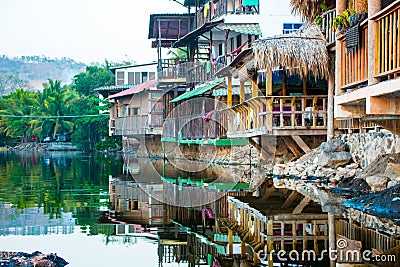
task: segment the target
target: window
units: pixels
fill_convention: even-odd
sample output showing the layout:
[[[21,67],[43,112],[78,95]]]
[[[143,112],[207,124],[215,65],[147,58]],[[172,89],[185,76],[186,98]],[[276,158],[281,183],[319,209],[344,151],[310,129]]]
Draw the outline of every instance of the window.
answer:
[[[148,81],[147,77],[148,79],[148,72],[143,72],[141,73],[142,75],[142,83]]]
[[[232,38],[234,37],[230,38],[230,51],[234,51],[235,49],[234,38]]]
[[[301,23],[284,23],[283,26],[283,34],[287,34],[297,31],[303,24]]]
[[[134,84],[135,82],[135,73],[133,72],[128,72],[128,84]]]
[[[155,72],[149,72],[149,80],[155,80]]]
[[[240,47],[240,46],[242,43],[242,38],[240,37],[242,37],[240,33],[236,38],[236,48],[235,49],[239,47]]]
[[[137,107],[135,108],[133,108],[131,109],[132,113],[131,115],[135,116],[139,115],[139,108]]]
[[[223,43],[219,44],[218,49],[219,51],[218,55],[223,55],[223,44],[221,44]]]
[[[133,83],[137,84],[140,84],[141,82],[140,72],[135,72],[135,82]]]
[[[117,72],[116,75],[116,80],[117,78],[116,85],[123,85],[125,82],[124,72]]]

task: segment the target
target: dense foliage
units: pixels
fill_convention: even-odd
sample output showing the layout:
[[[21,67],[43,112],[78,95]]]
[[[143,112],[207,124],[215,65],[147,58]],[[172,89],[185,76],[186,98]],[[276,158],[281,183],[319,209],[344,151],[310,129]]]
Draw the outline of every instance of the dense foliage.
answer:
[[[49,79],[47,83],[43,84],[43,89],[36,92],[18,89],[0,98],[0,131],[4,133],[0,138],[2,145],[10,144],[10,138],[18,139],[24,142],[47,139],[51,140],[55,140],[56,136],[63,135],[72,136],[73,143],[83,150],[92,151],[98,148],[105,149],[105,144],[111,144],[115,145],[116,140],[111,140],[108,136],[108,122],[109,118],[108,114],[103,112],[109,109],[107,103],[100,104],[101,100],[98,98],[93,89],[100,86],[109,85],[113,79],[113,75],[104,68],[94,67],[88,67],[85,72],[75,76],[74,83],[70,85],[62,85],[61,81]]]

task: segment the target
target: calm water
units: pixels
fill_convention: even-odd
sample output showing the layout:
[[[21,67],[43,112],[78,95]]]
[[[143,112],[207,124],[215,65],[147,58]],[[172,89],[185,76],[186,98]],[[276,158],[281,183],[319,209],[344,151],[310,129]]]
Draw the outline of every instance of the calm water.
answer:
[[[91,266],[158,266],[157,243],[155,239],[145,237],[144,234],[126,235],[116,235],[115,226],[103,225],[104,215],[109,207],[109,181],[111,176],[122,176],[123,162],[121,158],[101,155],[89,156],[77,153],[54,153],[41,155],[4,153],[0,154],[0,251],[20,251],[29,252],[40,251],[44,253],[56,253],[70,263],[70,267]],[[175,264],[166,264],[163,266],[186,266]]]

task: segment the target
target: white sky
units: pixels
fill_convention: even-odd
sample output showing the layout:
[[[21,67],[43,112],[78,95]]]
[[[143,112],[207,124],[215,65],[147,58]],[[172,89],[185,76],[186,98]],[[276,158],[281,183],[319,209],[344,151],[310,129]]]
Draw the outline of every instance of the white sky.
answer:
[[[14,56],[43,55],[54,58],[68,57],[85,63],[96,62],[103,63],[105,58],[111,61],[120,61],[126,58],[137,61],[137,63],[146,63],[157,59],[156,50],[151,48],[151,40],[147,39],[149,18],[151,13],[186,13],[187,9],[170,0],[147,0],[143,1],[135,0],[6,0],[0,0],[0,55]],[[282,5],[286,9],[288,0],[268,0],[268,8],[282,9]],[[281,14],[288,14],[288,10],[282,10]]]

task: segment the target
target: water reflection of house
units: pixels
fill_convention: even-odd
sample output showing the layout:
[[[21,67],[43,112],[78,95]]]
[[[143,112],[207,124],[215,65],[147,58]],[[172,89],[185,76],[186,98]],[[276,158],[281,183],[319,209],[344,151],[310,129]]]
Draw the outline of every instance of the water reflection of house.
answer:
[[[150,159],[146,158],[142,158],[138,159],[131,155],[124,155],[124,169],[125,177],[114,178],[110,178],[109,184],[110,190],[110,197],[112,216],[121,221],[151,226],[161,225],[163,223],[164,209],[162,199],[163,187],[159,173],[154,168]]]
[[[60,234],[70,234],[74,232],[75,220],[72,215],[72,213],[66,213],[62,212],[59,214],[44,214],[44,208],[26,208],[22,210],[22,212],[8,204],[0,203],[0,225],[0,235],[37,235]]]

